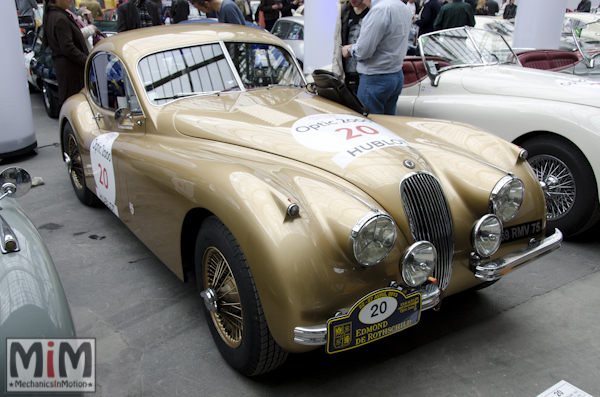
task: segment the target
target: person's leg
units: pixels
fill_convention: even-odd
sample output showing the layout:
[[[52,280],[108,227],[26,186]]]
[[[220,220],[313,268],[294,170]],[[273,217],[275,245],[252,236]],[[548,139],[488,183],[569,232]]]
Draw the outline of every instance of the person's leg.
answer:
[[[391,88],[393,87],[389,94],[389,96],[386,100],[384,106],[384,114],[389,115],[396,115],[397,102],[402,90],[404,81],[404,75],[401,69],[399,72],[388,75],[390,79],[389,86]]]
[[[371,114],[383,114],[384,110],[384,103],[380,100],[381,96],[379,85],[379,75],[368,75],[360,74],[360,81],[357,94],[359,99]]]

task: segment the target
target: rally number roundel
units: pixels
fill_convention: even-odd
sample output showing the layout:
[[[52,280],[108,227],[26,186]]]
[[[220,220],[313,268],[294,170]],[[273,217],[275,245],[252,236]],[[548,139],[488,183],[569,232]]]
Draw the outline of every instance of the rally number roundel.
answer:
[[[296,141],[308,148],[317,151],[334,153],[332,160],[341,167],[344,168],[350,163],[362,155],[370,152],[380,150],[392,146],[408,146],[407,142],[385,127],[367,118],[345,114],[316,114],[297,120],[292,127],[292,134]]]
[[[397,307],[397,300],[391,297],[383,297],[373,301],[366,305],[362,308],[359,314],[359,320],[364,324],[372,324],[377,323],[386,319],[393,314]]]

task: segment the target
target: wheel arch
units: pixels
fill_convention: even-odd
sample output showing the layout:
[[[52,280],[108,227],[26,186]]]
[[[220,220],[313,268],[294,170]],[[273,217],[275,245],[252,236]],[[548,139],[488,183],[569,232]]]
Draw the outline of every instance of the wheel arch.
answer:
[[[521,147],[523,143],[530,139],[544,135],[551,135],[557,137],[566,141],[572,145],[574,149],[578,151],[588,163],[592,170],[596,182],[596,186],[598,193],[598,197],[600,197],[600,172],[596,172],[596,169],[600,169],[600,160],[596,160],[597,164],[590,160],[594,157],[592,157],[587,154],[591,155],[594,149],[590,149],[584,145],[579,145],[574,140],[570,139],[564,135],[555,132],[542,130],[538,130],[536,131],[532,131],[521,135],[511,142]]]
[[[181,229],[180,247],[181,253],[184,281],[185,282],[189,281],[187,276],[189,272],[194,270],[195,266],[195,245],[197,236],[205,219],[215,214],[204,208],[191,208],[185,216],[183,222]]]

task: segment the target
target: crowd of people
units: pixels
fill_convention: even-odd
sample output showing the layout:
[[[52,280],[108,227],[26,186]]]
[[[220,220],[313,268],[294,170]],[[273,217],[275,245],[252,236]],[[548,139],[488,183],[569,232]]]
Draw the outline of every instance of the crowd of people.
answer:
[[[333,72],[342,78],[372,113],[396,114],[396,102],[401,92],[404,79],[401,68],[402,62],[407,52],[409,33],[416,26],[415,40],[420,35],[442,29],[475,25],[474,15],[494,15],[509,19],[514,19],[518,10],[514,0],[502,0],[500,5],[494,0],[340,0],[334,38]],[[74,8],[74,0],[44,0],[44,44],[51,48],[58,82],[60,105],[69,96],[80,91],[84,84],[83,77],[86,58],[90,49],[87,36],[97,33],[97,29],[86,28],[78,19],[82,11],[95,19],[101,17],[103,0],[83,0],[79,2],[80,9]],[[262,0],[254,16],[248,0],[173,0],[168,13],[174,24],[187,19],[191,5],[208,16],[217,18],[219,22],[245,25],[247,21],[261,21],[261,26],[270,31],[278,18],[289,16],[302,4],[302,0]],[[160,0],[119,0],[117,26],[119,32],[162,24],[161,16],[162,10]],[[15,0],[20,15],[30,15],[37,6],[36,0]],[[591,12],[591,0],[582,0],[576,10],[582,12]]]

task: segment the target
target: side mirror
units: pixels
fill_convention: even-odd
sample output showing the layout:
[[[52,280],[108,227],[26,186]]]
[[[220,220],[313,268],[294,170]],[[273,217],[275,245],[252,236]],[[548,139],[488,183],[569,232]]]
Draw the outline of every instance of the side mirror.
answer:
[[[31,175],[25,170],[18,167],[11,167],[4,170],[0,173],[0,200],[5,197],[12,197],[17,198],[26,194],[31,189]]]
[[[114,116],[115,120],[118,124],[122,124],[124,120],[133,120],[133,115],[132,111],[126,108],[120,108],[115,111],[115,112]]]

